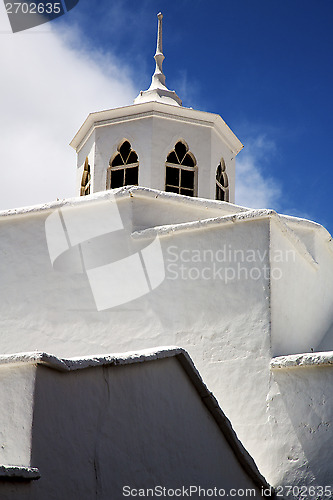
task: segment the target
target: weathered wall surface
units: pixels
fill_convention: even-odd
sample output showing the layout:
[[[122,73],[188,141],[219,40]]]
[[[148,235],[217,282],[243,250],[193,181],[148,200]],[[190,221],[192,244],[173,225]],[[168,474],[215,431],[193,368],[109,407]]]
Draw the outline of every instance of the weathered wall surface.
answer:
[[[31,365],[21,366],[19,371],[16,366],[0,365],[0,465],[26,466],[30,464],[33,410],[36,368]]]
[[[203,488],[244,489],[254,489],[258,492],[250,497],[259,498],[260,494],[238,461],[212,416],[205,406],[177,359],[171,358],[145,363],[113,367],[90,368],[68,373],[60,373],[48,368],[39,366],[37,371],[33,425],[32,452],[31,463],[40,470],[41,478],[28,484],[22,483],[0,483],[0,497],[4,500],[86,499],[121,500],[124,486],[137,489],[158,486],[175,489],[195,485]],[[200,498],[198,494],[191,498]]]
[[[281,273],[284,278],[273,280],[272,293],[272,355],[276,356],[321,350],[319,347],[326,335],[326,343],[325,350],[333,350],[333,335],[327,334],[333,322],[333,254],[328,232],[326,239],[312,227],[302,225],[301,221],[290,221],[289,226],[293,232],[284,224],[280,226],[273,221],[271,231],[271,272],[277,276]],[[301,238],[298,242],[296,238]]]
[[[230,278],[225,274],[229,251],[234,249],[268,247],[268,225],[265,221],[234,225],[230,224],[227,230],[221,231],[219,227],[209,227],[201,231],[180,231],[160,238],[164,259],[166,278],[160,287],[132,302],[110,309],[98,312],[86,273],[79,273],[75,254],[70,251],[59,257],[52,268],[45,231],[45,221],[56,210],[52,209],[16,217],[4,217],[1,222],[1,274],[4,285],[1,290],[2,326],[0,344],[2,353],[22,351],[41,350],[64,356],[79,355],[131,350],[134,342],[137,348],[152,347],[152,342],[158,345],[175,344],[182,332],[192,332],[195,339],[204,332],[215,331],[220,332],[221,325],[232,325],[241,308],[242,322],[246,330],[252,324],[257,326],[258,318],[266,308],[267,315],[268,280],[262,275],[260,280],[245,279],[237,280],[233,273],[236,262],[231,262]],[[91,240],[86,246],[90,247],[96,244],[95,265],[117,260],[144,248],[150,243],[149,239],[133,239],[127,232],[123,239],[118,241],[115,234],[102,236],[97,242]],[[140,214],[146,211],[150,223],[165,223],[174,216],[175,207],[167,208],[162,204],[161,216],[155,206],[143,203]],[[128,198],[118,203],[122,218],[130,227],[132,214],[132,198]],[[215,211],[202,207],[200,217],[216,215]],[[139,205],[134,205],[135,217],[140,212]],[[179,214],[179,220],[186,220],[186,214]],[[135,218],[135,230],[139,229],[139,221]],[[70,262],[72,266],[63,264],[62,260]],[[262,264],[268,263],[268,254]],[[89,238],[89,228],[84,228]],[[201,272],[205,266],[208,272]],[[148,225],[143,221],[143,229]],[[133,285],[137,278],[133,275]]]
[[[281,358],[283,367],[277,368],[273,365],[271,387],[268,404],[271,417],[270,423],[273,440],[273,446],[282,440],[289,463],[288,469],[276,456],[276,468],[281,470],[281,484],[291,484],[318,485],[332,489],[333,476],[332,467],[332,424],[333,410],[332,393],[333,371],[332,367],[333,357],[331,353],[324,354],[310,354],[299,357],[313,358],[314,364],[307,366],[301,366],[296,363],[292,366],[283,366],[288,357],[275,358],[277,363]],[[321,358],[328,359],[330,365],[324,364]],[[327,490],[325,497],[331,498],[332,492],[330,496]]]
[[[319,226],[301,222],[307,233],[301,241],[282,230],[276,215],[269,212],[248,211],[232,205],[196,200],[178,202],[176,196],[136,189],[122,191],[118,205],[124,229],[82,243],[80,256],[87,264],[85,273],[79,272],[78,255],[71,248],[51,264],[45,231],[45,221],[60,205],[36,213],[1,218],[0,271],[4,285],[0,291],[1,330],[0,335],[0,350],[4,353],[38,350],[65,357],[127,351],[169,345],[178,345],[188,350],[209,388],[214,392],[242,442],[254,458],[260,470],[271,483],[279,484],[289,477],[287,471],[291,469],[295,482],[307,481],[311,473],[317,482],[327,478],[311,470],[324,470],[308,461],[309,453],[301,446],[297,448],[297,460],[291,462],[289,447],[294,448],[299,439],[290,415],[283,405],[275,406],[269,403],[277,390],[269,366],[272,355],[301,352],[319,344],[323,336],[329,344],[328,333],[331,319],[331,275],[332,259],[326,238]],[[142,255],[157,235],[161,249],[165,278],[159,286],[135,299],[110,308],[98,310],[87,273],[94,267],[118,262],[131,255]],[[82,200],[74,206],[87,207],[84,229],[88,240],[90,234],[89,213],[107,204],[109,194],[105,193],[94,199]],[[116,295],[124,292],[125,272],[114,282],[114,273],[105,287]],[[137,272],[130,273],[126,286],[132,290],[136,289],[143,262],[138,261]],[[282,249],[282,261],[272,261],[273,251]],[[272,279],[275,270],[282,272],[281,279]],[[310,237],[310,230],[319,232],[317,240]],[[294,251],[293,258],[285,258],[289,249]],[[311,290],[320,297],[311,300]],[[207,222],[194,222],[210,218],[215,219]],[[153,278],[146,267],[146,277]],[[302,237],[302,228],[298,227],[298,235]],[[304,467],[311,472],[304,475]]]

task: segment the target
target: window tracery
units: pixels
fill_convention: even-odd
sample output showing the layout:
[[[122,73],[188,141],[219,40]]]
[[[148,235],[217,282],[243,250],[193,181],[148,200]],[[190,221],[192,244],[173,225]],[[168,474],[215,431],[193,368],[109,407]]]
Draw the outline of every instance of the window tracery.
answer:
[[[190,151],[185,141],[180,140],[176,144],[173,150],[168,154],[166,162],[165,191],[190,196],[196,196],[196,181],[197,169],[195,157]]]
[[[138,155],[132,148],[129,140],[125,140],[118,146],[117,151],[110,161],[107,176],[107,189],[112,189],[128,185],[138,185],[139,165]]]

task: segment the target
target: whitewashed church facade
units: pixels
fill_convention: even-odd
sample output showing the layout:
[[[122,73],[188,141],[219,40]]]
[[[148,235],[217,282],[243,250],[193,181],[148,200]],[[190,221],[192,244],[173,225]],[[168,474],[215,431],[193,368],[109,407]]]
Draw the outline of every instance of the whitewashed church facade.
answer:
[[[271,210],[255,210],[235,205],[235,157],[243,146],[219,115],[182,107],[180,98],[166,87],[162,66],[162,15],[159,15],[156,68],[149,90],[140,93],[132,106],[90,114],[71,143],[77,153],[77,198],[0,214],[1,287],[0,384],[1,471],[0,499],[48,498],[124,498],[119,486],[133,479],[133,488],[147,487],[153,479],[180,487],[196,480],[207,488],[255,488],[257,498],[269,488],[264,478],[286,497],[297,497],[301,488],[315,498],[333,498],[332,393],[333,369],[333,246],[330,234],[317,223],[278,214]]]

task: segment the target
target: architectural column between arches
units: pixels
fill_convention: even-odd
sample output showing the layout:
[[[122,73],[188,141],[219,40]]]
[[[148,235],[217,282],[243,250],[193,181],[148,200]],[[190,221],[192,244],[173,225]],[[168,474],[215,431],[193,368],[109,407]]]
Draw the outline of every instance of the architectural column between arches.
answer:
[[[223,158],[221,158],[221,160],[217,168],[216,173],[216,193],[215,198],[216,200],[229,202],[229,184],[228,177],[226,171],[226,167],[225,162]]]
[[[86,157],[81,181],[80,196],[85,196],[90,194],[91,190],[91,177],[90,166],[88,161],[88,157]]]

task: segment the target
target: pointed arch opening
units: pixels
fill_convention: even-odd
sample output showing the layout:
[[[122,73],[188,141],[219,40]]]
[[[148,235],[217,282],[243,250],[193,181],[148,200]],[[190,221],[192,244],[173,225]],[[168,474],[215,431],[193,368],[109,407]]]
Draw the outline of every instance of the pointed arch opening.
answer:
[[[139,162],[137,153],[132,148],[130,143],[126,138],[117,146],[117,151],[110,160],[107,175],[107,189],[112,189],[128,185],[138,185],[139,167]]]
[[[229,202],[229,186],[228,177],[226,173],[226,167],[225,162],[223,158],[221,158],[221,160],[217,168],[216,173],[216,195],[215,199],[220,201],[224,201]]]
[[[91,179],[90,166],[88,161],[88,157],[86,157],[84,167],[83,173],[81,181],[80,196],[85,196],[90,194],[91,188]]]
[[[184,140],[179,140],[172,151],[168,154],[165,166],[166,166],[165,175],[165,191],[172,192],[193,197],[197,195],[197,166],[195,156],[189,151],[189,147]]]

